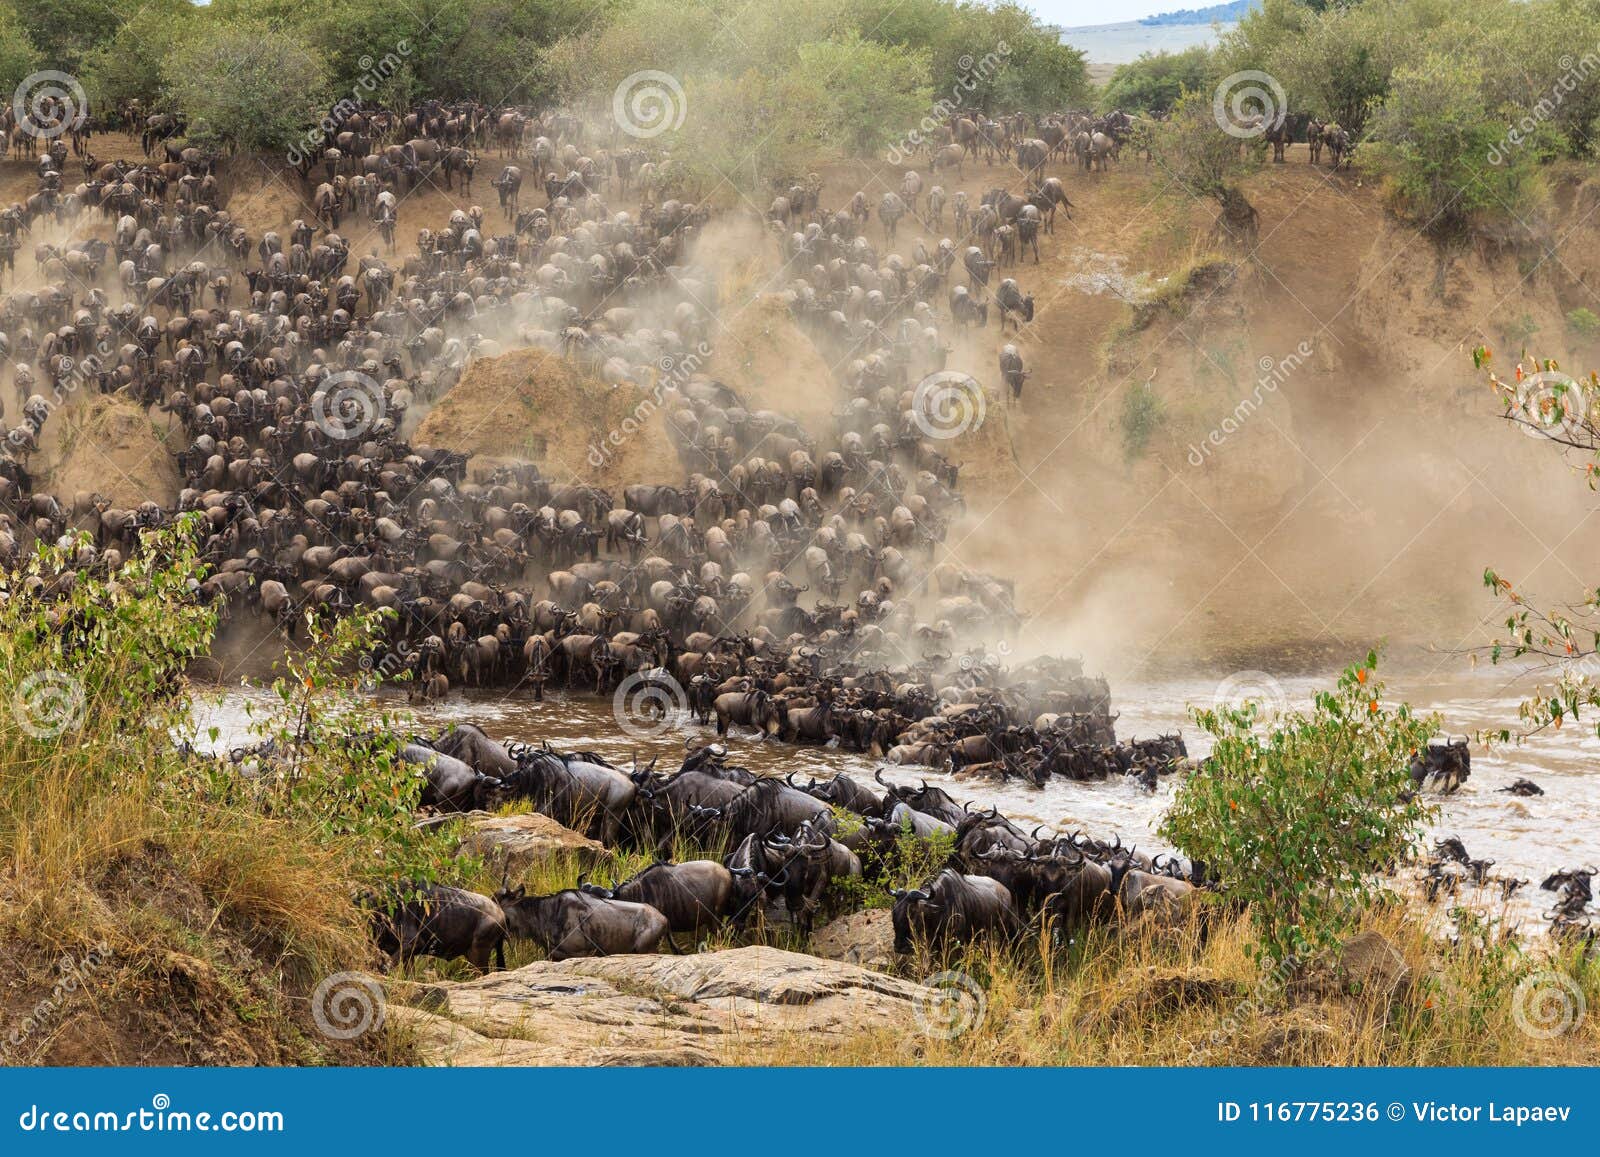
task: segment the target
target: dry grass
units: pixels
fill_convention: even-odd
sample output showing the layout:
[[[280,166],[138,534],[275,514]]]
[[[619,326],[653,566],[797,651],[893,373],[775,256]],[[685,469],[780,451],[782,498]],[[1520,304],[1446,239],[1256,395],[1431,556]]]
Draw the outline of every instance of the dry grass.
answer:
[[[908,1023],[903,1032],[866,1034],[831,1047],[825,1063],[844,1065],[914,1064],[967,1066],[1120,1065],[1171,1066],[1218,1065],[1446,1066],[1591,1065],[1600,1060],[1600,1028],[1587,1016],[1570,1030],[1545,1041],[1521,1030],[1514,1015],[1517,975],[1527,962],[1496,964],[1479,952],[1444,952],[1414,916],[1392,911],[1372,916],[1368,930],[1382,933],[1402,954],[1412,979],[1393,992],[1355,990],[1330,967],[1319,967],[1283,986],[1265,982],[1246,949],[1252,942],[1248,918],[1223,919],[1202,945],[1193,930],[1102,931],[1061,954],[1030,945],[1010,954],[974,949],[940,961],[925,960],[908,970],[921,978],[946,969],[966,972],[983,986],[986,1008],[975,1026],[948,1041]],[[1591,1008],[1600,996],[1600,970],[1567,962],[1564,969],[1581,985]],[[816,1064],[815,1052],[797,1040],[792,1055],[772,1057],[771,1063]]]
[[[1463,936],[1470,946],[1454,949],[1425,911],[1398,905],[1369,913],[1361,931],[1381,935],[1403,961],[1407,979],[1393,988],[1359,980],[1327,960],[1280,982],[1251,956],[1255,938],[1248,916],[1213,910],[1205,937],[1197,927],[1105,926],[1064,947],[1037,937],[1010,951],[978,946],[936,957],[925,954],[900,961],[899,974],[919,981],[946,970],[965,973],[982,986],[986,1008],[980,1022],[951,1040],[927,1033],[913,1017],[893,1031],[831,1039],[825,1056],[807,1035],[742,1048],[737,1040],[722,1042],[717,1055],[726,1063],[865,1065],[1339,1065],[1435,1066],[1600,1064],[1600,1028],[1592,1015],[1547,1040],[1522,1031],[1516,1019],[1518,985],[1525,976],[1547,970],[1570,976],[1591,1008],[1600,1008],[1600,963],[1557,954],[1542,936],[1520,946]],[[651,862],[646,855],[617,853],[597,864],[577,854],[555,856],[530,868],[520,882],[540,894],[573,886],[582,872],[599,883],[624,878]],[[737,934],[727,929],[699,946],[713,950],[757,941],[801,952],[808,947],[781,923]],[[468,979],[466,965],[425,961],[407,967],[409,977]],[[515,941],[507,946],[512,968],[543,958],[536,946]],[[490,892],[502,882],[480,866],[466,885]],[[849,897],[849,906],[888,902],[876,889]],[[674,859],[699,858],[708,850],[688,845],[674,849]]]

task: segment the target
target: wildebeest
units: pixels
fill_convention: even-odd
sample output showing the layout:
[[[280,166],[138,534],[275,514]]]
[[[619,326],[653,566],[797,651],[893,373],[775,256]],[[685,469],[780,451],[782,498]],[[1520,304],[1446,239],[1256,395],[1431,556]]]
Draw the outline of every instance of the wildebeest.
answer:
[[[735,873],[715,860],[696,860],[680,863],[655,863],[622,883],[605,890],[593,884],[582,885],[584,891],[604,898],[649,905],[667,918],[671,931],[695,934],[717,927],[733,908]]]
[[[492,953],[501,969],[505,968],[504,944],[508,925],[500,907],[486,896],[454,887],[432,885],[421,889],[420,894],[372,916],[373,935],[379,949],[388,954],[394,963],[402,963],[422,954],[451,960],[462,956],[479,971],[488,971]]]
[[[1430,783],[1446,794],[1452,794],[1470,777],[1471,761],[1468,736],[1446,737],[1443,742],[1431,741],[1423,752],[1419,752],[1413,759],[1410,766],[1410,777],[1416,790]]]
[[[661,912],[646,904],[611,899],[576,889],[566,889],[547,896],[527,896],[522,885],[498,892],[495,898],[504,916],[507,935],[535,941],[546,953],[549,960],[631,953],[655,953],[664,939],[675,952],[679,949],[671,942],[669,922]]]
[[[935,947],[950,941],[966,941],[989,934],[1011,940],[1021,929],[1012,894],[1004,885],[991,877],[967,875],[947,868],[942,870],[924,888],[896,891],[892,913],[895,952],[909,954],[916,939]]]

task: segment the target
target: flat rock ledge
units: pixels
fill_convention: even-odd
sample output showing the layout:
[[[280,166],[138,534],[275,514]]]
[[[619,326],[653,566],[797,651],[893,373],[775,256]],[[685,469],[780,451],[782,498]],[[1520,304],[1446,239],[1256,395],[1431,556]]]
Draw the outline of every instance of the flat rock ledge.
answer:
[[[563,854],[572,853],[598,861],[607,854],[602,844],[562,825],[549,817],[537,813],[497,815],[482,810],[428,818],[424,824],[460,821],[465,825],[459,844],[459,853],[479,855],[497,871],[506,871],[518,877],[531,867]]]
[[[917,1032],[917,1008],[938,1000],[932,989],[851,964],[758,945],[685,956],[631,955],[537,963],[463,982],[437,982],[427,985],[426,1008],[389,1003],[388,1018],[412,1033],[428,1064],[464,1066],[669,1066],[755,1063],[778,1058],[801,1064],[826,1061],[829,1040],[886,1030],[900,1034]]]

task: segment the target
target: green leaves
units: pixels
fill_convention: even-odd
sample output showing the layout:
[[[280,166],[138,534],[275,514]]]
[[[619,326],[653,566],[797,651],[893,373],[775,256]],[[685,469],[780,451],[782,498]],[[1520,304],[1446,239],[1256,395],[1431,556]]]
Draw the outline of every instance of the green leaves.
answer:
[[[1369,651],[1364,665],[1346,668],[1333,690],[1318,692],[1310,711],[1287,712],[1271,720],[1260,720],[1255,705],[1194,711],[1196,723],[1215,738],[1212,754],[1182,786],[1159,831],[1187,856],[1206,862],[1223,878],[1230,896],[1248,903],[1260,938],[1259,953],[1277,963],[1302,963],[1312,952],[1333,947],[1382,890],[1381,878],[1406,854],[1420,834],[1431,810],[1410,791],[1409,763],[1437,728],[1435,720],[1418,720],[1405,704],[1386,708],[1374,673],[1379,656]]]

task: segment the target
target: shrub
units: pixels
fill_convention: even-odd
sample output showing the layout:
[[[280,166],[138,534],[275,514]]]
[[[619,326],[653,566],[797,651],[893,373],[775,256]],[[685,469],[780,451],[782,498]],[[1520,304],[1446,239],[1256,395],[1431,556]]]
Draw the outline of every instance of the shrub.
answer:
[[[1365,666],[1346,668],[1333,690],[1317,693],[1311,710],[1283,714],[1261,735],[1258,704],[1194,711],[1195,722],[1215,739],[1212,755],[1183,783],[1159,831],[1189,857],[1203,862],[1224,881],[1230,897],[1248,903],[1259,940],[1254,952],[1286,966],[1302,965],[1312,953],[1335,946],[1383,892],[1381,877],[1412,849],[1432,811],[1410,790],[1409,761],[1436,730],[1437,721],[1415,717],[1407,706],[1383,707],[1381,685],[1375,681],[1376,653],[1369,653]]]
[[[328,73],[319,53],[300,37],[252,22],[208,23],[168,55],[161,70],[177,108],[187,122],[190,137],[202,143],[242,150],[268,150],[286,147],[309,125],[320,119],[328,103]]]
[[[1600,329],[1600,317],[1587,308],[1580,307],[1569,311],[1566,315],[1566,324],[1573,333],[1585,338],[1593,337]]]
[[[1118,66],[1100,95],[1100,107],[1134,112],[1168,113],[1185,91],[1207,90],[1213,70],[1214,55],[1207,46],[1195,46],[1176,53],[1144,53],[1135,61]]]
[[[1158,396],[1148,382],[1135,382],[1124,392],[1122,409],[1119,418],[1125,456],[1130,462],[1142,454],[1150,439],[1164,418],[1164,408]]]

